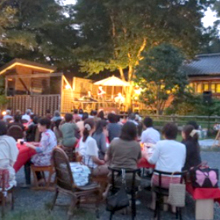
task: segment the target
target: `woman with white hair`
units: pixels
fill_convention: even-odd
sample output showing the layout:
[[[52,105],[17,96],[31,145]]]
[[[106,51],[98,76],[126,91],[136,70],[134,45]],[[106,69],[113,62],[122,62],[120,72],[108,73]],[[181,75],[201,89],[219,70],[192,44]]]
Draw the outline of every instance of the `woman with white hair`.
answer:
[[[3,118],[3,120],[7,123],[11,120],[13,120],[13,117],[11,115],[11,110],[8,109],[7,108],[6,113]]]
[[[27,109],[25,114],[22,116],[22,120],[24,120],[28,122],[30,122],[31,118],[30,116],[32,112],[31,109]]]
[[[57,109],[54,113],[54,115],[52,119],[51,120],[52,122],[56,122],[58,120],[62,120],[62,118],[59,111]]]

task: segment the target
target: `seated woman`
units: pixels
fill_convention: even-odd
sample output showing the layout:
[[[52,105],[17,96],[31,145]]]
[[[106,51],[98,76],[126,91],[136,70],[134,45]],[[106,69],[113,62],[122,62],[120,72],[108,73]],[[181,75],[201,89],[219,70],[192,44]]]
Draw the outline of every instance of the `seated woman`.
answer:
[[[137,135],[137,129],[134,123],[130,122],[126,122],[123,126],[119,138],[116,138],[111,142],[105,158],[109,163],[110,168],[121,168],[135,170],[138,168],[137,164],[139,160],[141,157],[141,149],[140,144],[136,141]],[[127,184],[131,184],[131,180],[133,176],[132,174],[126,174]],[[117,179],[116,180],[116,184],[121,184],[121,179],[119,178]],[[136,178],[136,184],[139,184],[140,179],[137,175]]]
[[[65,117],[65,123],[60,126],[59,128],[62,134],[62,145],[65,147],[72,147],[76,144],[77,140],[76,136],[77,137],[79,137],[79,130],[75,123],[73,121],[73,115],[71,114],[66,114]]]
[[[201,163],[200,148],[198,141],[198,134],[197,132],[192,125],[187,125],[183,128],[182,135],[183,140],[182,142],[186,147],[186,159],[185,164],[183,170],[190,170],[191,167],[193,167],[197,166]]]
[[[14,138],[10,137],[6,135],[7,131],[6,123],[4,121],[0,121],[0,169],[8,169],[9,171],[9,182],[10,186],[15,186],[16,184],[16,182],[15,171],[13,167],[15,162],[16,162],[18,154],[18,149],[15,142]]]
[[[37,140],[35,140],[36,138],[37,126],[39,118],[36,116],[34,116],[32,120],[32,122],[28,127],[26,133],[26,138],[27,142],[33,142]],[[32,119],[32,116],[31,117]]]
[[[38,127],[40,133],[41,131],[41,137],[40,144],[37,146],[33,144],[29,143],[26,144],[26,146],[31,148],[35,150],[36,152],[36,154],[32,157],[30,165],[32,163],[36,166],[50,166],[51,164],[51,158],[53,149],[57,146],[57,142],[56,137],[54,133],[50,128],[51,123],[49,119],[47,118],[43,118],[39,120]],[[41,177],[39,173],[37,173],[38,179],[41,179]]]
[[[96,129],[94,133],[93,132],[93,137],[96,141],[99,151],[99,159],[103,160],[106,152],[107,150],[106,141],[106,137],[104,133],[104,130],[106,130],[107,122],[105,120],[101,120],[97,122]]]
[[[89,167],[91,169],[93,177],[94,176],[107,175],[108,173],[108,169],[106,164],[105,166],[105,162],[104,160],[100,160],[98,156],[99,148],[98,150],[97,144],[94,138],[91,137],[95,129],[95,124],[94,119],[90,118],[84,121],[84,125],[83,136],[80,140],[79,145],[78,151],[80,155],[81,155],[83,159],[83,163]]]
[[[181,172],[183,167],[185,163],[186,155],[186,148],[184,144],[180,143],[175,140],[177,136],[178,132],[178,129],[176,125],[172,123],[168,123],[163,127],[162,131],[163,137],[164,135],[165,140],[158,141],[156,145],[152,155],[151,156],[146,153],[148,152],[145,152],[148,159],[149,163],[153,164],[157,164],[156,165],[155,169],[161,171],[174,173],[172,172]],[[161,186],[164,188],[169,188],[169,185],[171,181],[171,177],[169,176],[162,176],[162,181]],[[155,174],[153,174],[152,179],[152,185],[154,185],[158,186],[159,184],[159,176]],[[180,181],[180,177],[172,177],[172,183],[179,183]],[[152,209],[156,208],[155,207],[155,195],[153,195],[153,202],[151,206]]]

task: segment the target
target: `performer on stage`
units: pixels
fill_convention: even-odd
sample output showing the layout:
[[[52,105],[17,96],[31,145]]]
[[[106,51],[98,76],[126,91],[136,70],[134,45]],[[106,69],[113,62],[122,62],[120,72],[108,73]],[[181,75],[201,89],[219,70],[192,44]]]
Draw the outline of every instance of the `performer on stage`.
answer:
[[[125,100],[124,96],[120,93],[118,93],[118,94],[115,98],[115,102],[119,104],[119,105],[124,104]]]
[[[102,86],[99,86],[98,91],[98,99],[103,101],[104,94],[105,94],[107,93],[103,90]]]

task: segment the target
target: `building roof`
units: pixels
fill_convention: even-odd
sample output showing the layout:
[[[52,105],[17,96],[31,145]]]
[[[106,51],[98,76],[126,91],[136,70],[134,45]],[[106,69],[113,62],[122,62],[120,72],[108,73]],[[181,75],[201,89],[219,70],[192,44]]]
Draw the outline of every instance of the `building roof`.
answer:
[[[191,62],[183,65],[182,69],[186,72],[188,76],[193,76],[212,75],[220,75],[220,53],[214,53],[212,54],[205,54],[197,55],[195,59]]]
[[[5,73],[8,70],[12,68],[17,65],[25,66],[28,67],[38,69],[40,70],[38,71],[42,70],[47,71],[51,73],[55,71],[56,69],[56,67],[54,67],[47,65],[34,62],[21,59],[18,59],[16,58],[2,66],[0,69],[0,75]]]

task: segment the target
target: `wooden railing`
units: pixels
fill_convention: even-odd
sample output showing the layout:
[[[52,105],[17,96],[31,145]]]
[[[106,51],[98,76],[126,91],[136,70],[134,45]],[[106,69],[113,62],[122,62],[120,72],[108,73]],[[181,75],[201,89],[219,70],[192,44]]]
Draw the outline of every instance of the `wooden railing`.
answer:
[[[40,116],[44,116],[46,112],[46,111],[48,108],[51,112],[52,113],[56,110],[60,110],[60,96],[59,94],[57,95],[31,95],[33,96],[25,95],[18,95],[10,97],[7,97],[8,101],[7,107],[11,108],[14,113],[17,110],[21,110],[19,111],[25,112],[27,108],[31,108],[34,113]]]

